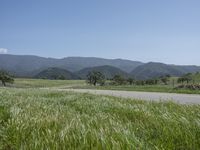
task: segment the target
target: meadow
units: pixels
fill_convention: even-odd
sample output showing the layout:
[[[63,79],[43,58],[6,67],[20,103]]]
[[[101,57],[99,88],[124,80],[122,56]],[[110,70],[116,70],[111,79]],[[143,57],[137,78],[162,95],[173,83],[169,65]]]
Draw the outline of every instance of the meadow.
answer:
[[[69,87],[74,86],[83,86],[86,82],[83,80],[56,80],[40,79],[35,79],[15,78],[14,84],[9,84],[9,86],[17,88],[35,88],[52,87],[66,87],[71,86]]]
[[[87,94],[81,94],[70,92],[56,91],[44,89],[30,88],[0,88],[0,149],[29,149],[33,150],[44,149],[111,149],[115,150],[120,149],[192,149],[200,149],[200,105],[182,105],[171,102],[151,102],[129,99],[125,99],[107,96],[99,96]]]
[[[9,87],[22,88],[59,88],[63,89],[67,88],[82,89],[91,89],[114,90],[133,91],[137,91],[156,92],[173,93],[177,93],[196,94],[200,94],[200,90],[178,89],[175,89],[173,88],[181,84],[177,84],[173,85],[172,83],[172,79],[168,85],[161,84],[155,85],[112,85],[98,86],[94,86],[87,84],[85,80],[57,80],[37,79],[30,79],[16,78],[14,82],[14,84],[10,84],[8,85]]]
[[[200,90],[196,90],[182,89],[176,89],[171,85],[117,85],[111,86],[113,85],[97,86],[93,86],[89,85],[79,86],[75,85],[71,87],[75,89],[91,89],[108,90],[112,90],[129,91],[135,91],[150,92],[154,92],[171,93],[175,93],[192,94],[200,94]]]

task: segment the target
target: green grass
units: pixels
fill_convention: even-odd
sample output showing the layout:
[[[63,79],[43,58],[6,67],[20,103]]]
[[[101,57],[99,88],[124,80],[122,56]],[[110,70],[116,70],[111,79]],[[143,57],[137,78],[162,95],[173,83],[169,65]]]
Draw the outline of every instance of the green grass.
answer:
[[[112,150],[122,149],[188,149],[186,150],[200,149],[200,105],[181,105],[170,102],[148,102],[104,96],[98,96],[86,94],[80,94],[74,93],[32,89],[26,89],[0,88],[0,149],[29,149],[33,150],[44,149],[114,149]]]
[[[169,85],[158,84],[160,85],[143,85],[145,86],[139,85],[140,86],[134,85],[129,86],[131,85],[114,86],[110,85],[102,86],[95,86],[97,87],[91,86],[86,84],[85,80],[54,80],[36,79],[30,79],[16,78],[14,84],[12,85],[13,84],[8,85],[11,87],[22,88],[37,88],[46,87],[65,88],[71,88],[78,89],[76,88],[87,89],[94,89],[113,90],[134,91],[138,91],[155,92],[176,93],[197,94],[200,94],[200,90],[178,89],[174,89],[174,88],[171,83],[171,81]]]
[[[116,90],[131,91],[141,91],[156,92],[170,92],[172,91],[172,87],[171,86],[159,85],[143,85],[145,86],[139,85],[141,86],[137,85],[117,85],[111,86],[113,85],[97,86],[87,85],[85,86],[73,86],[74,89],[78,88],[93,89],[99,89],[112,90]]]
[[[13,87],[28,88],[32,88],[36,87],[34,88],[41,87],[51,87],[66,86],[79,85],[79,86],[84,84],[86,82],[83,80],[53,80],[37,79],[30,79],[16,78],[13,85],[9,85]]]
[[[200,90],[196,90],[182,89],[174,89],[173,86],[169,85],[129,85],[113,86],[109,85],[103,86],[95,86],[97,87],[89,85],[82,86],[78,86],[74,85],[76,86],[71,86],[75,89],[91,89],[108,90],[114,90],[131,91],[136,91],[151,92],[155,92],[172,93],[177,93],[194,94],[200,94]]]

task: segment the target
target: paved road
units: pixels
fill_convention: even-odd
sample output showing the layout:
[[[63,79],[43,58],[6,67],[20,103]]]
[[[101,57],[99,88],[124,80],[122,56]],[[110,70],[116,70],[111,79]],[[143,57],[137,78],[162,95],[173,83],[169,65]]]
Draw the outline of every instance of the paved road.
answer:
[[[161,100],[163,101],[170,100],[183,104],[200,104],[200,95],[188,94],[184,94],[166,93],[148,92],[143,92],[129,91],[125,91],[107,90],[102,90],[84,89],[57,89],[59,90],[66,91],[70,91],[82,93],[88,93],[100,95],[106,95],[120,97],[126,98],[130,98],[146,100],[160,101]]]

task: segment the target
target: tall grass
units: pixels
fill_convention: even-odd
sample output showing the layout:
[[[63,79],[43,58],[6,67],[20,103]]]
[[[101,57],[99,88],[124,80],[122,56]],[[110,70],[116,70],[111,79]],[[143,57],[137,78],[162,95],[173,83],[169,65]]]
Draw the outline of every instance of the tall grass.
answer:
[[[0,149],[30,149],[34,150],[43,149],[126,149],[200,149],[200,105],[181,105],[170,102],[148,102],[104,96],[97,96],[86,94],[80,94],[68,92],[60,92],[32,89],[0,89]]]

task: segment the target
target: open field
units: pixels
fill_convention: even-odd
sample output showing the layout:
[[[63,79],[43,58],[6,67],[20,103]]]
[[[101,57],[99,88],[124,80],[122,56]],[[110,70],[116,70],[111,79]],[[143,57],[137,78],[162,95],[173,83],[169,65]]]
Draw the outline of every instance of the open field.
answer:
[[[0,149],[86,149],[200,149],[200,105],[181,105],[170,102],[150,102],[104,96],[98,96],[86,94],[79,94],[71,92],[55,91],[32,89],[23,89],[1,88],[0,93]]]
[[[38,79],[30,79],[16,78],[13,85],[11,85],[9,86],[20,88],[31,88],[48,87],[52,87],[67,86],[65,87],[72,86],[78,86],[86,84],[84,80],[54,80]]]
[[[150,92],[154,92],[171,93],[177,93],[194,94],[200,94],[200,90],[196,90],[182,89],[174,89],[174,87],[170,85],[122,85],[116,86],[118,85],[114,86],[109,85],[103,86],[96,86],[86,85],[84,86],[71,86],[75,89],[95,89],[99,90],[97,89],[104,90],[112,90],[129,91],[137,91]]]
[[[30,79],[16,78],[14,84],[12,85],[13,84],[8,85],[11,87],[22,88],[35,88],[52,87],[66,89],[64,88],[83,89],[91,89],[110,90],[130,91],[135,91],[154,92],[172,93],[176,93],[195,94],[200,94],[200,90],[179,89],[174,89],[175,86],[179,85],[177,84],[174,86],[170,83],[169,85],[128,85],[115,85],[95,86],[87,85],[85,80],[57,80],[37,79]]]

